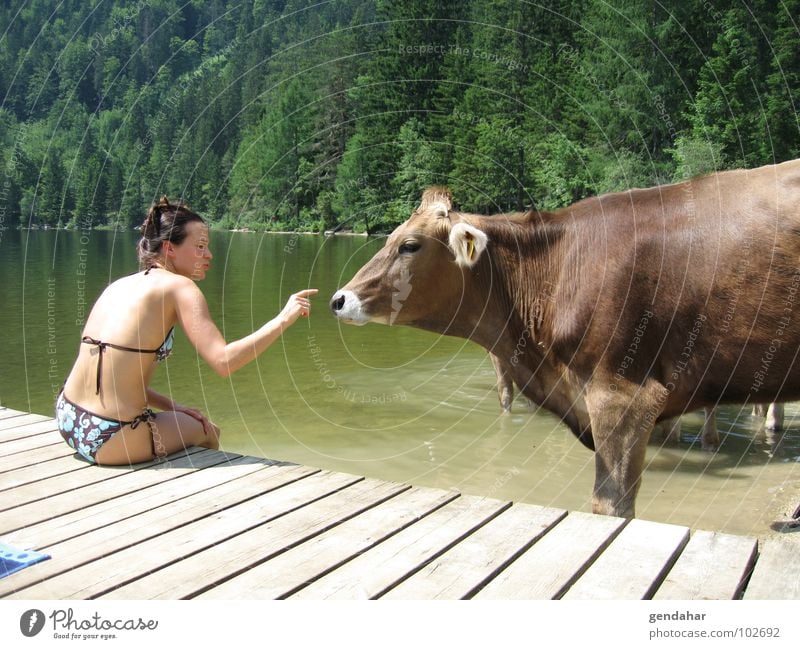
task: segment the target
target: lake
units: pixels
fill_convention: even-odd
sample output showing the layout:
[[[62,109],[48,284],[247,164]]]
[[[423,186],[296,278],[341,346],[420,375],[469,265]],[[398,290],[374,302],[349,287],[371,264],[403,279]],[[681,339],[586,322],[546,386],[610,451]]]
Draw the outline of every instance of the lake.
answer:
[[[216,323],[228,341],[246,335],[279,312],[290,294],[307,286],[320,289],[309,320],[301,320],[255,362],[223,380],[206,366],[181,332],[176,335],[175,352],[157,371],[153,387],[184,404],[202,408],[222,429],[223,449],[383,479],[588,512],[594,473],[594,455],[579,444],[557,418],[517,400],[510,415],[501,414],[494,384],[494,373],[486,353],[473,343],[406,328],[371,325],[356,327],[341,324],[328,312],[327,301],[382,244],[381,238],[212,232],[211,244],[215,259],[202,287]],[[97,294],[113,279],[137,270],[134,231],[0,231],[2,370],[0,377],[0,404],[17,409],[51,415],[53,400],[77,353],[82,325]],[[736,407],[722,408],[717,420],[724,442],[716,454],[699,449],[700,414],[685,416],[683,441],[677,446],[651,442],[636,514],[641,518],[741,534],[766,535],[800,489],[800,408],[788,405],[786,435],[766,433],[758,419]]]

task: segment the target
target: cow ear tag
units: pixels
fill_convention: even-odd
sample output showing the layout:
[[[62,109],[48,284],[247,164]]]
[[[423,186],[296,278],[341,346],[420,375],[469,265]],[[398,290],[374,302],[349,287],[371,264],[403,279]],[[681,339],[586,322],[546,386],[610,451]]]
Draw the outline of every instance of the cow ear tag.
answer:
[[[476,263],[487,246],[488,238],[484,232],[473,226],[463,222],[456,224],[451,230],[449,237],[449,245],[455,257],[455,260],[458,265],[464,267],[471,267]]]

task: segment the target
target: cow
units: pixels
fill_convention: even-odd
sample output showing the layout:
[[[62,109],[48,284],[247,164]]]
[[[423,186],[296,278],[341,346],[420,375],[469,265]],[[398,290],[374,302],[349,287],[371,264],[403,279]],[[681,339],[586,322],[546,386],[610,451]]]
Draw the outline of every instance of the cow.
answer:
[[[764,428],[769,431],[777,431],[783,429],[784,413],[784,403],[772,403],[768,404],[754,404],[752,416],[764,419]],[[703,450],[714,451],[719,447],[720,440],[716,422],[716,408],[709,406],[704,409],[704,421],[701,431],[701,446]],[[680,416],[661,422],[666,441],[680,442],[681,428]]]
[[[800,268],[800,160],[755,169],[718,172],[678,183],[595,196],[550,213],[536,210],[487,216],[455,211],[448,188],[429,187],[412,215],[389,236],[385,244],[330,301],[334,316],[347,323],[408,325],[428,331],[469,339],[500,358],[525,396],[558,416],[584,445],[596,453],[592,508],[597,513],[633,518],[648,440],[656,422],[696,409],[724,403],[763,403],[800,399],[800,328],[797,315]]]
[[[772,403],[768,405],[764,404],[755,404],[753,411],[753,415],[759,417],[765,418],[765,428],[770,431],[779,431],[783,429],[784,425],[784,403]]]
[[[719,448],[720,441],[719,434],[716,423],[716,407],[710,406],[704,407],[704,421],[701,431],[701,449],[708,451],[714,451]],[[680,416],[664,420],[660,422],[664,435],[665,441],[679,442],[681,434],[681,421]]]
[[[503,413],[509,413],[510,411],[514,396],[514,389],[513,378],[510,365],[504,363],[503,359],[491,353],[489,354],[495,373],[498,396]]]

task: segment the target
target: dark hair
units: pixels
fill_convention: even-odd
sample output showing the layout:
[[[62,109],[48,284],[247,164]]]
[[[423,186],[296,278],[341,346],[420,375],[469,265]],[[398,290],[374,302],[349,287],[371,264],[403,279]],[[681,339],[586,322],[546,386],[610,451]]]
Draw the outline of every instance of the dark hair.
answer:
[[[187,235],[187,224],[194,221],[205,223],[203,218],[191,210],[181,201],[170,203],[166,196],[162,196],[160,201],[152,205],[141,228],[142,236],[137,247],[140,269],[148,269],[154,266],[154,262],[160,255],[163,242],[169,241],[177,245],[183,242]]]

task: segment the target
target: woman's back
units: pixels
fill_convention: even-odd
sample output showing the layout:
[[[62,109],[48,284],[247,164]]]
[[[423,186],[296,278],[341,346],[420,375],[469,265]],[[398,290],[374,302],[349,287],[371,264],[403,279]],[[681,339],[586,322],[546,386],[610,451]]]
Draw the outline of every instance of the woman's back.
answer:
[[[84,341],[80,346],[78,357],[65,385],[65,392],[69,399],[79,402],[88,410],[97,414],[121,420],[129,420],[139,414],[147,404],[146,391],[158,357],[157,351],[172,342],[167,339],[176,320],[173,292],[178,276],[155,267],[149,271],[124,277],[110,284],[97,300],[90,313],[84,329]],[[104,344],[93,344],[90,340]]]

